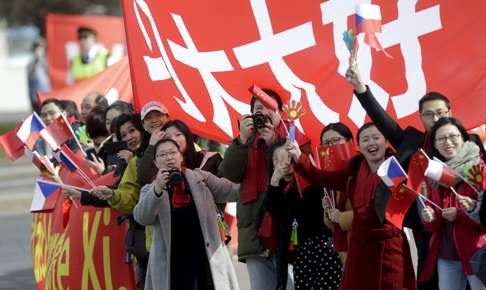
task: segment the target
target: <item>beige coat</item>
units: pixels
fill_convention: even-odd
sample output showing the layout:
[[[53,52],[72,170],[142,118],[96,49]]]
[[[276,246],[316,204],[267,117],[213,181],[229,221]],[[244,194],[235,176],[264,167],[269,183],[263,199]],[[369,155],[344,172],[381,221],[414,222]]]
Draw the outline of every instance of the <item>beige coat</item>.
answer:
[[[215,290],[238,290],[239,288],[235,271],[227,248],[221,240],[217,220],[215,202],[220,203],[237,201],[240,186],[225,179],[217,177],[208,172],[197,169],[193,170],[187,169],[185,173],[186,180],[194,200],[201,226],[202,232],[206,247],[206,251],[213,279]],[[164,191],[160,198],[155,196],[153,183],[142,187],[140,200],[134,209],[134,217],[136,221],[144,225],[153,225],[153,234],[145,286],[145,290],[170,290],[171,217],[168,194]]]

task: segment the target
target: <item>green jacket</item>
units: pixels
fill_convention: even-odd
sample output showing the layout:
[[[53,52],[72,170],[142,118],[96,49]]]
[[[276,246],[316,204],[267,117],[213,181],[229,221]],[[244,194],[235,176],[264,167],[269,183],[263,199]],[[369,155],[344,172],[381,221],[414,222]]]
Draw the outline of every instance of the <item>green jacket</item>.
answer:
[[[113,195],[108,201],[109,207],[115,208],[121,211],[121,212],[131,214],[133,210],[139,199],[140,193],[140,186],[138,182],[137,176],[136,165],[136,161],[138,157],[135,156],[129,161],[127,166],[120,181],[118,188],[114,190]]]
[[[140,189],[141,189],[137,175],[137,163],[138,157],[136,156],[129,161],[127,166],[124,172],[121,180],[117,189],[114,190],[113,195],[108,201],[109,207],[115,208],[119,210],[124,213],[131,214],[133,213],[133,210],[138,202],[140,197]],[[146,245],[148,251],[151,245],[152,235],[151,231],[151,227],[146,227],[145,229],[146,241]]]
[[[254,255],[267,255],[268,253],[261,242],[257,234],[264,211],[264,202],[268,192],[263,192],[258,195],[258,199],[252,203],[243,204],[238,201],[237,206],[238,245],[238,257],[240,261],[244,262],[246,257]],[[251,147],[248,144],[253,144],[251,139],[247,144],[243,145],[239,142],[239,139],[234,139],[226,150],[222,163],[219,165],[218,175],[226,178],[235,183],[242,183],[245,175],[249,155]],[[241,195],[243,186],[240,187],[240,197]],[[267,170],[265,167],[261,170]]]

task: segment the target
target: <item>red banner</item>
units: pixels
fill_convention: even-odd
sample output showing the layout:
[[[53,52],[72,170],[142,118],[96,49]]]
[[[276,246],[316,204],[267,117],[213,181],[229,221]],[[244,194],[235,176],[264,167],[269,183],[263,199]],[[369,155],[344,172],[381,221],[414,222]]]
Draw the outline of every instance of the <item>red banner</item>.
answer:
[[[68,70],[70,61],[79,51],[79,46],[77,36],[77,29],[81,26],[87,26],[97,31],[97,41],[102,44],[110,51],[111,57],[109,62],[115,62],[121,58],[125,51],[125,40],[122,19],[118,17],[102,16],[61,15],[55,14],[49,14],[46,21],[48,66],[50,82],[53,89],[58,89],[64,87],[69,84]]]
[[[250,95],[247,90],[252,84],[273,89],[282,95],[285,101],[291,100],[302,101],[307,113],[300,120],[303,130],[316,141],[324,124],[340,120],[354,128],[365,122],[365,112],[353,96],[351,88],[344,77],[348,64],[349,53],[342,39],[343,32],[354,26],[355,5],[363,1],[353,0],[316,0],[294,1],[288,0],[216,1],[159,1],[123,0],[124,16],[135,101],[138,108],[149,100],[158,99],[165,103],[173,117],[186,121],[197,134],[225,142],[237,134],[237,119],[239,114],[248,113]],[[360,45],[358,60],[363,79],[371,88],[381,105],[404,126],[413,125],[421,128],[417,112],[419,99],[428,91],[439,91],[452,99],[453,113],[471,129],[484,122],[484,109],[486,105],[486,79],[484,75],[486,60],[484,49],[486,42],[481,36],[486,3],[480,0],[462,1],[382,1],[372,1],[381,6],[383,33],[378,36],[382,45],[393,58],[387,58],[383,53],[372,51],[365,45]]]
[[[127,55],[118,62],[95,76],[70,86],[44,93],[38,92],[39,100],[41,102],[48,98],[64,99],[73,100],[80,106],[82,100],[88,93],[96,91],[104,95],[111,102],[117,100],[132,102],[132,89],[130,79],[130,73],[128,61]]]
[[[32,253],[35,279],[38,289],[135,289],[133,271],[131,265],[125,264],[124,235],[126,227],[117,225],[116,218],[119,213],[110,208],[98,209],[91,207],[82,207],[77,200],[78,207],[72,205],[70,210],[66,208],[64,195],[60,194],[54,211],[33,213],[32,246]]]

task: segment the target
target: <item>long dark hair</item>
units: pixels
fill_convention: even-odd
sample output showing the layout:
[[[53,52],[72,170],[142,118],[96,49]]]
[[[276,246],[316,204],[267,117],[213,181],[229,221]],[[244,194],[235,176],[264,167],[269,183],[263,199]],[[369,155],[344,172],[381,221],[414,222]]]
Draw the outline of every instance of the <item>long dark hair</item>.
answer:
[[[161,130],[165,130],[170,127],[174,127],[178,130],[184,135],[186,142],[186,147],[185,152],[180,152],[184,154],[183,155],[184,164],[187,168],[192,169],[199,167],[203,158],[203,154],[198,154],[194,146],[194,137],[188,126],[182,121],[177,119],[175,120],[171,120],[167,122],[162,126]]]
[[[114,119],[113,121],[116,125],[116,134],[117,140],[121,140],[122,138],[121,139],[120,127],[124,124],[128,122],[131,122],[136,129],[141,132],[142,139],[139,147],[135,153],[138,156],[142,155],[146,148],[148,144],[150,137],[150,135],[144,130],[141,119],[140,118],[140,114],[136,113],[132,114],[123,114]]]
[[[429,147],[431,148],[430,152],[434,158],[434,156],[442,160],[446,160],[445,159],[434,146],[435,141],[437,132],[438,129],[444,126],[449,124],[455,126],[459,131],[464,142],[469,141],[470,137],[466,130],[462,124],[458,119],[450,117],[442,117],[434,124],[430,131],[428,143],[432,146]]]

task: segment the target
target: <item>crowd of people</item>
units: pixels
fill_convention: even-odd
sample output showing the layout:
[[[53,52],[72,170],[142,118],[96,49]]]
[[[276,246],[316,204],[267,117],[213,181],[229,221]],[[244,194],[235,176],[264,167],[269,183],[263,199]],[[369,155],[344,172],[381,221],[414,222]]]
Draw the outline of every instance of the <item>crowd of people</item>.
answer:
[[[40,115],[46,125],[64,113],[78,138],[67,143],[72,150],[83,150],[88,154],[91,166],[100,174],[113,171],[121,177],[117,183],[98,186],[89,191],[65,190],[66,197],[79,199],[83,206],[110,207],[120,211],[120,221],[129,220],[129,234],[138,236],[125,248],[135,263],[137,289],[195,289],[239,289],[238,281],[227,246],[230,236],[222,218],[226,202],[237,202],[238,260],[246,264],[252,290],[293,289],[393,290],[398,289],[486,289],[481,279],[472,271],[471,258],[486,242],[486,205],[481,201],[485,185],[475,187],[460,179],[451,189],[429,179],[424,180],[422,193],[437,206],[417,200],[407,212],[404,225],[412,229],[418,253],[418,271],[414,271],[409,242],[405,233],[384,219],[387,200],[392,193],[376,173],[386,158],[393,155],[407,170],[411,157],[421,148],[432,158],[436,157],[464,177],[472,167],[480,168],[484,180],[486,154],[478,136],[468,134],[459,120],[455,119],[448,98],[436,92],[428,92],[419,102],[419,113],[425,132],[413,127],[401,128],[378,103],[369,88],[361,79],[356,65],[351,65],[345,75],[372,121],[360,127],[354,140],[350,129],[343,123],[331,123],[321,129],[320,146],[355,143],[358,151],[343,168],[325,171],[316,165],[309,138],[297,130],[293,142],[285,129],[289,124],[256,96],[251,97],[251,113],[239,118],[239,134],[225,150],[224,155],[199,147],[198,139],[184,122],[173,118],[165,106],[157,101],[148,102],[137,114],[129,103],[118,101],[110,105],[102,95],[93,92],[83,99],[80,115],[72,102],[48,99],[40,105]],[[42,140],[37,142],[35,150],[51,157],[52,153]],[[264,90],[283,110],[281,96],[269,89]],[[264,124],[253,121],[256,114],[265,115]],[[328,191],[333,191],[334,201],[328,199]]]

